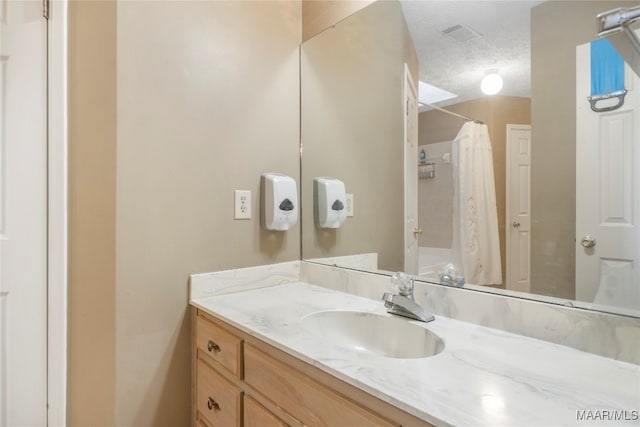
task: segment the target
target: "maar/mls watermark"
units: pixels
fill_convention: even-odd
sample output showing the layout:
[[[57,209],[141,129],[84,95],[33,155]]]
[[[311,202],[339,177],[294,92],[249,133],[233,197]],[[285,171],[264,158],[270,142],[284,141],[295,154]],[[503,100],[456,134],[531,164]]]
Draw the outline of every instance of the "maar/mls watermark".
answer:
[[[640,418],[640,412],[636,410],[602,409],[589,409],[587,410],[576,410],[576,417],[577,421],[638,421]]]

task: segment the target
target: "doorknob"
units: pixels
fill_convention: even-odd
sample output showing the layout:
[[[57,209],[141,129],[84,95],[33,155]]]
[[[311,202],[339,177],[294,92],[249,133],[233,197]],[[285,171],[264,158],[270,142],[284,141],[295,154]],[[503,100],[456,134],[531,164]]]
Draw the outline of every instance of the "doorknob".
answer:
[[[413,232],[415,236],[418,236],[422,234],[423,230],[419,228],[414,228]]]
[[[583,236],[580,242],[581,245],[586,248],[590,248],[595,246],[596,244],[596,239],[592,236],[588,235],[584,235],[586,236]]]
[[[513,221],[512,224],[512,226],[516,228],[519,227],[520,227],[521,224],[517,221]]]

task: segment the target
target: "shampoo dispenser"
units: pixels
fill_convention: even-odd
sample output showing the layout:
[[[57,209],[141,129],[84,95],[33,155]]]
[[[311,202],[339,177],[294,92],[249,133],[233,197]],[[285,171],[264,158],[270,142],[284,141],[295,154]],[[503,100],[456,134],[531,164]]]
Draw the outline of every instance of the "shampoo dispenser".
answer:
[[[329,177],[316,177],[314,180],[314,201],[315,221],[317,226],[321,228],[339,228],[346,219],[347,215],[346,204],[346,195],[344,183],[337,179]]]
[[[296,224],[298,219],[298,203],[296,181],[292,178],[285,175],[274,173],[265,173],[261,175],[261,224],[264,229],[269,230],[273,230],[284,231],[288,230]]]

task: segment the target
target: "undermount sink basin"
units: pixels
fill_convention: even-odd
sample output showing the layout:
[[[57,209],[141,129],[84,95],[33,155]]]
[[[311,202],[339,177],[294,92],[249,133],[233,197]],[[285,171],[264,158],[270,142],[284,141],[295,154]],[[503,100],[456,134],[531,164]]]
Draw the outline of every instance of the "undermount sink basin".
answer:
[[[412,323],[404,318],[363,312],[349,311],[323,311],[310,314],[302,319],[302,327],[328,343],[348,348],[357,353],[368,353],[384,357],[405,359],[429,357],[439,353],[444,349],[444,343],[442,339],[430,331]]]

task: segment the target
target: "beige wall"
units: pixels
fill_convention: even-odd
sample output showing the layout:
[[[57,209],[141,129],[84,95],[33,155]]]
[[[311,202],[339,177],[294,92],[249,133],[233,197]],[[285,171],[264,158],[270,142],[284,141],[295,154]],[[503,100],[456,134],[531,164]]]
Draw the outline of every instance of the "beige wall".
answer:
[[[122,2],[116,3],[75,2],[70,5],[70,148],[69,425],[174,426],[189,424],[190,380],[190,331],[187,306],[188,274],[299,259],[300,235],[297,228],[285,233],[268,233],[259,229],[259,180],[261,172],[272,171],[288,174],[299,180],[299,74],[298,47],[301,39],[300,2]],[[253,220],[233,221],[233,189],[253,190]]]
[[[302,0],[302,40],[304,41],[314,36],[329,27],[370,4],[376,0],[341,0],[337,1],[319,0]]]
[[[114,2],[78,2],[70,3],[69,16],[69,99],[69,191],[68,338],[68,399],[67,417],[69,426],[111,426],[115,424],[115,362],[116,340],[115,336],[116,212],[116,168],[116,7]]]
[[[506,270],[504,264],[506,257],[505,225],[506,207],[506,124],[530,124],[530,98],[498,96],[480,98],[446,107],[450,111],[465,115],[484,122],[488,127],[492,145],[500,243],[503,272],[503,284]],[[452,233],[452,215],[453,203],[445,204],[443,193],[453,194],[452,181],[447,181],[451,186],[450,190],[439,191],[435,198],[440,201],[440,206],[433,206],[433,199],[429,193],[433,186],[431,180],[419,180],[419,224],[425,231],[420,240],[420,246],[443,247],[450,247],[452,237],[449,237],[449,246],[442,246],[443,239],[442,229]],[[453,140],[464,122],[459,118],[434,110],[419,114],[419,145]],[[437,236],[437,242],[433,245],[428,236]]]
[[[409,37],[400,4],[396,2],[378,2],[343,21],[338,25],[305,42],[302,48],[302,181],[302,254],[304,258],[319,258],[373,252],[378,253],[379,267],[388,270],[403,270],[403,89],[404,63],[409,62],[413,76],[417,76],[417,62],[412,42]],[[355,216],[347,220],[340,229],[318,229],[314,226],[313,209],[313,178],[317,176],[330,176],[343,180],[348,193],[354,193]]]
[[[544,3],[532,9],[532,65],[531,69],[532,89],[532,152],[531,189],[532,213],[531,236],[532,267],[531,272],[532,292],[564,298],[575,299],[575,144],[576,110],[575,47],[596,39],[595,17],[598,13],[618,7],[638,5],[640,2],[598,1],[556,1]]]

